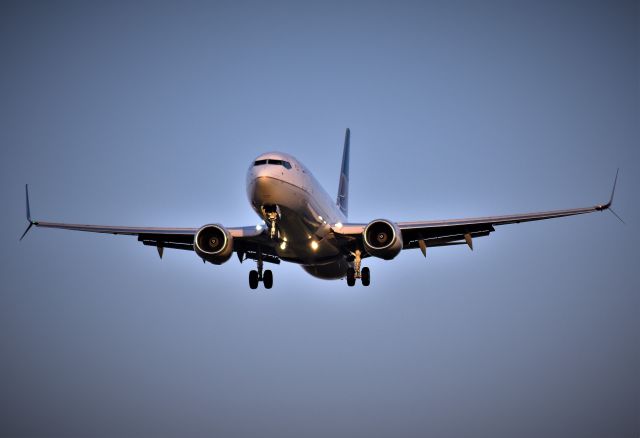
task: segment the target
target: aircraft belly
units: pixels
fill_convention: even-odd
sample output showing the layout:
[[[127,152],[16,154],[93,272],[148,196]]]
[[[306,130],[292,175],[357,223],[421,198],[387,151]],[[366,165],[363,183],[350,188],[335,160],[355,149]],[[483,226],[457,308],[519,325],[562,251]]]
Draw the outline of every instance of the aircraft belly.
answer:
[[[284,260],[305,265],[326,264],[342,258],[343,256],[335,241],[331,238],[329,225],[319,218],[324,213],[319,205],[314,202],[313,196],[302,188],[288,182],[271,177],[260,177],[253,181],[249,188],[253,208],[258,214],[262,215],[261,207],[268,205],[277,206],[280,214],[277,223],[281,243],[275,247],[279,257]],[[317,248],[311,247],[314,240],[317,244]]]
[[[347,270],[351,265],[343,258],[331,263],[322,265],[303,265],[302,267],[306,272],[315,277],[323,279],[340,279],[345,277]]]
[[[276,251],[281,259],[297,263],[304,264],[328,263],[342,256],[341,252],[335,241],[326,235],[322,235],[324,228],[316,223],[312,223],[303,215],[286,207],[280,207],[281,215],[278,225],[281,240],[286,239],[286,244],[277,246]],[[316,250],[312,245],[312,241],[317,243]]]

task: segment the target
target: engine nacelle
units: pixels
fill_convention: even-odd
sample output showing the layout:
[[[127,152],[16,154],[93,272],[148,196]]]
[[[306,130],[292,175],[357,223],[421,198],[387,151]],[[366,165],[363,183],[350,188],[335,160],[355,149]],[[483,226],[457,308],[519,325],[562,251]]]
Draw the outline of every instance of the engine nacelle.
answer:
[[[197,255],[210,263],[219,265],[229,260],[233,252],[233,238],[228,230],[221,226],[216,224],[209,224],[200,228],[195,235],[194,240],[194,249]]]
[[[366,226],[363,232],[363,238],[365,249],[370,255],[387,260],[395,258],[400,252],[403,246],[402,235],[398,226],[394,223],[387,220],[379,219],[371,222]]]

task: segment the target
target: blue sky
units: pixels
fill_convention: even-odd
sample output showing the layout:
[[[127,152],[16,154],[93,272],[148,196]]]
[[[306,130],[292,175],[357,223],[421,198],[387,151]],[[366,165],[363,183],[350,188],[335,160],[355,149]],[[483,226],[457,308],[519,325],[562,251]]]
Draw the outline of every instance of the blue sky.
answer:
[[[640,14],[637,2],[136,2],[132,4],[5,2],[0,7],[0,170],[2,204],[0,322],[0,436],[112,436],[116,435],[335,436],[637,436],[640,431],[640,282],[637,277],[640,96]],[[337,188],[344,128],[352,130],[350,219],[361,223],[380,217],[396,220],[452,218],[584,206],[606,201],[617,166],[622,168],[614,206],[628,224],[622,225],[608,213],[503,227],[474,243],[475,252],[461,247],[433,249],[425,261],[418,251],[404,253],[392,262],[366,260],[372,271],[371,288],[347,288],[344,281],[325,282],[312,278],[295,265],[276,266],[274,290],[251,292],[246,283],[251,264],[203,265],[193,253],[166,250],[164,258],[130,238],[36,229],[19,245],[17,239],[25,227],[23,184],[29,182],[35,219],[128,225],[197,226],[211,222],[243,226],[258,221],[245,198],[244,175],[251,160],[264,150],[283,150],[301,159],[332,194]]]

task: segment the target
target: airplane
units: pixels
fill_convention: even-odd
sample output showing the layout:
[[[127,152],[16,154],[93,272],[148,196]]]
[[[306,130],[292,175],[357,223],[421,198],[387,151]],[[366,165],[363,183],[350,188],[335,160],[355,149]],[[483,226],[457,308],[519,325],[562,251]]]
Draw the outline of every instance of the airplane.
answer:
[[[252,161],[246,175],[246,192],[252,208],[263,221],[256,226],[228,227],[215,223],[206,224],[198,228],[178,228],[89,225],[36,221],[31,219],[28,184],[26,187],[26,213],[29,224],[19,240],[24,238],[32,226],[119,235],[136,236],[143,245],[155,246],[161,259],[165,248],[194,251],[204,262],[220,265],[228,261],[234,252],[241,263],[249,259],[256,262],[256,269],[249,271],[249,287],[255,290],[261,281],[267,290],[273,287],[273,275],[271,270],[263,268],[264,263],[279,264],[283,261],[299,264],[308,274],[321,279],[346,279],[347,286],[354,286],[358,278],[363,286],[369,286],[371,279],[370,269],[362,266],[362,260],[371,257],[387,260],[394,259],[403,249],[419,249],[426,258],[427,248],[466,244],[473,251],[473,239],[486,236],[495,231],[495,226],[542,220],[609,210],[618,218],[622,220],[611,208],[618,176],[617,171],[609,202],[589,207],[519,214],[461,219],[397,222],[387,219],[375,219],[367,223],[348,223],[350,140],[350,130],[346,128],[337,198],[333,200],[304,164],[289,154],[278,152],[264,153]]]

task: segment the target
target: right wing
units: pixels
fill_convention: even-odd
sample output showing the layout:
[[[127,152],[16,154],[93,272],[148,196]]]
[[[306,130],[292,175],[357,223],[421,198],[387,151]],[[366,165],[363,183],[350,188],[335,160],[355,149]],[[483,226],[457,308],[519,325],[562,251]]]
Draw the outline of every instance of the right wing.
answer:
[[[32,226],[39,227],[118,235],[137,236],[137,240],[145,245],[157,247],[160,258],[165,248],[188,250],[194,250],[194,238],[199,228],[146,227],[103,225],[77,224],[37,221],[31,219],[28,185],[26,185],[26,212],[29,225],[19,240],[23,239]],[[273,243],[264,230],[251,226],[243,227],[225,227],[230,233],[233,238],[233,249],[238,255],[241,261],[245,258],[255,259],[258,253],[262,252],[264,261],[275,263],[281,263],[273,248]]]

